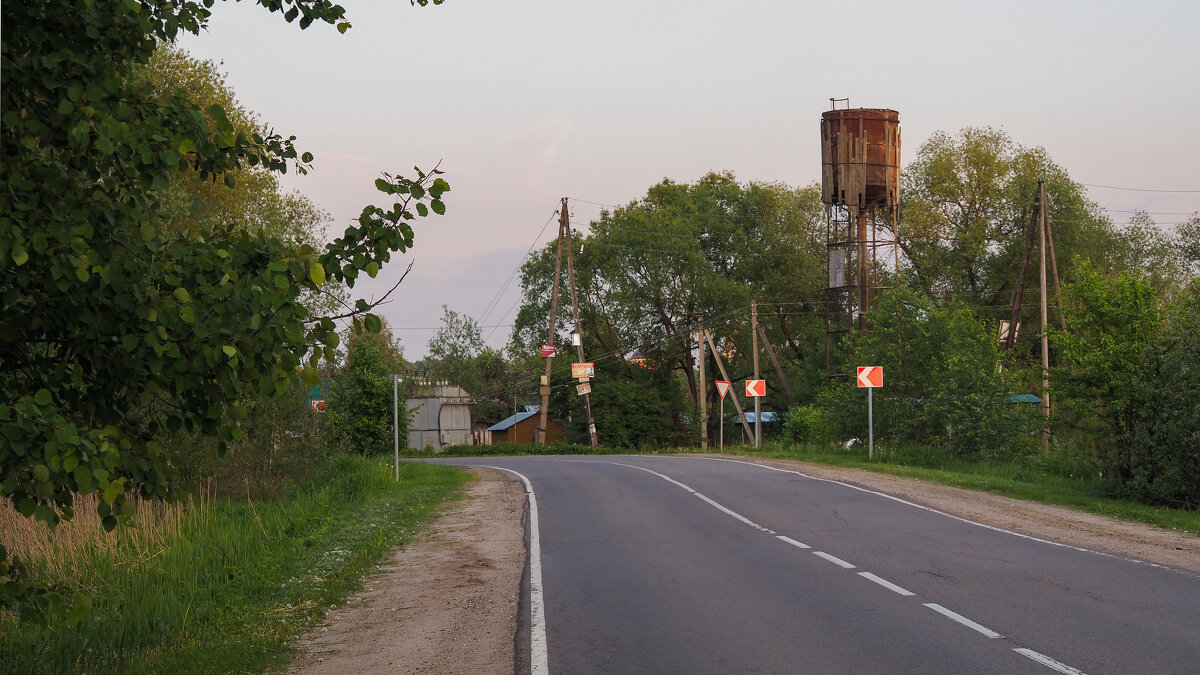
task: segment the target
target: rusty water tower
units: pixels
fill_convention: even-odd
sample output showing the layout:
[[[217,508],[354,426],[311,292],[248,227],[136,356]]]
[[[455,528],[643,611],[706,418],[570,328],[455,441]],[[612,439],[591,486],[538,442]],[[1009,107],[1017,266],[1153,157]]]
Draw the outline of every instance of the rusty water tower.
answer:
[[[837,108],[837,102],[845,99],[830,100],[834,108],[822,114],[821,126],[822,176],[822,200],[825,207],[827,230],[828,309],[827,314],[827,369],[832,373],[835,367],[832,355],[841,336],[855,328],[866,329],[868,314],[878,290],[889,287],[898,267],[899,257],[897,242],[901,145],[898,112],[889,109]]]

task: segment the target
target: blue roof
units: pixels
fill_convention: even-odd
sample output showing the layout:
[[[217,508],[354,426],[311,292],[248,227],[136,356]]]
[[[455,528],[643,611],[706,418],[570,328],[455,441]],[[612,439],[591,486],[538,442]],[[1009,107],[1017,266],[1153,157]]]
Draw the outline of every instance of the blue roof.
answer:
[[[1041,403],[1042,399],[1036,395],[1030,394],[1019,394],[1010,397],[1009,402],[1014,403]]]
[[[779,413],[771,411],[764,411],[762,414],[762,421],[765,423],[773,423],[780,420]],[[750,423],[755,423],[756,419],[756,416],[754,412],[746,412],[744,415],[747,422]]]
[[[506,430],[514,426],[518,423],[538,414],[538,411],[521,412],[509,417],[502,421],[488,427],[487,431],[499,431]]]

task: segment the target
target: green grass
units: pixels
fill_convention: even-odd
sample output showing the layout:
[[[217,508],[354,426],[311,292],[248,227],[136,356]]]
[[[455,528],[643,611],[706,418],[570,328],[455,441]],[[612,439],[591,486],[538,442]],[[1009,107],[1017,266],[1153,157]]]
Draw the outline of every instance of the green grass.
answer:
[[[867,459],[867,448],[859,446],[847,450],[838,445],[817,446],[801,444],[768,443],[758,450],[747,446],[725,446],[725,454],[799,460],[833,466],[850,467],[907,477],[962,488],[988,492],[1025,500],[1067,506],[1083,511],[1200,535],[1200,511],[1159,507],[1115,496],[1118,488],[1114,482],[1105,480],[1091,464],[1056,455],[1021,458],[1007,462],[990,462],[961,457],[940,449],[921,446],[890,447],[885,444],[876,444],[874,459]]]
[[[318,484],[279,500],[255,502],[232,499],[214,499],[203,509],[190,511],[179,529],[159,551],[91,549],[79,579],[63,580],[92,597],[92,616],[73,629],[60,623],[42,627],[17,625],[10,616],[0,622],[0,672],[56,673],[77,672],[162,673],[259,672],[284,665],[290,655],[288,641],[316,623],[326,610],[341,604],[391,547],[406,541],[435,516],[441,503],[458,495],[468,476],[452,468],[415,463],[401,465],[401,483],[395,483],[390,463],[354,457],[342,457],[332,461]]]

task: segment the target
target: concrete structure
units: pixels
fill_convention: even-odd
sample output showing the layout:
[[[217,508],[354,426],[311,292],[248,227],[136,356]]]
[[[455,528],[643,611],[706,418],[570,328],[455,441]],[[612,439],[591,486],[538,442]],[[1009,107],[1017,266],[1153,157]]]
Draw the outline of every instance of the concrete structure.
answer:
[[[406,406],[410,419],[408,435],[408,446],[415,448],[431,447],[439,452],[445,445],[471,445],[473,440],[470,407],[472,397],[459,386],[442,383],[424,383],[420,384],[409,384]]]
[[[486,431],[490,434],[492,443],[511,442],[530,444],[534,443],[536,438],[539,410],[531,406],[531,409],[516,414],[490,427]],[[547,443],[561,442],[566,438],[562,425],[557,422],[547,419],[546,438]]]

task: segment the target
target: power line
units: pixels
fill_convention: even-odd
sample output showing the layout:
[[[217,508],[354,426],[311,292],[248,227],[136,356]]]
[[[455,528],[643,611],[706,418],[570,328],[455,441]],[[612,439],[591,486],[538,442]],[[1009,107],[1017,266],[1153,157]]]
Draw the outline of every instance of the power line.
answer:
[[[558,214],[558,210],[554,210],[548,218],[530,246],[526,253],[518,263],[506,281],[497,292],[483,312],[480,318],[480,323],[485,322],[492,311],[493,311],[500,298],[518,274],[521,267],[528,258],[537,245],[548,226]]]
[[[1117,190],[1139,192],[1158,193],[1175,193],[1200,194],[1200,190],[1190,189],[1177,190],[1167,189],[1155,189],[1137,188],[1113,186],[1095,184],[1081,183],[1077,184],[1089,187]]]

